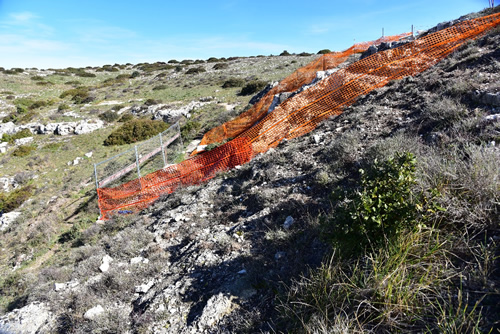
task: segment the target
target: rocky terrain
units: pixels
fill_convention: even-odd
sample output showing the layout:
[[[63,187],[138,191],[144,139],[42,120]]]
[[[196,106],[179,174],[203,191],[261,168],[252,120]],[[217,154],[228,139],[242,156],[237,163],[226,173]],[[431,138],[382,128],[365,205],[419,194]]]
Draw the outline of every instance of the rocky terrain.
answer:
[[[337,117],[329,119],[308,135],[283,143],[240,167],[223,173],[204,184],[180,189],[138,214],[119,215],[108,221],[96,221],[97,207],[92,184],[91,163],[119,150],[102,146],[102,141],[117,124],[85,115],[98,115],[92,110],[135,89],[141,94],[141,88],[103,87],[94,90],[95,100],[75,111],[81,121],[33,122],[19,125],[3,123],[1,129],[30,129],[39,148],[72,136],[76,139],[64,143],[68,148],[55,154],[95,152],[78,164],[64,165],[76,157],[67,155],[61,159],[62,167],[32,156],[33,165],[12,156],[13,148],[27,143],[10,143],[3,156],[4,192],[35,182],[41,190],[16,210],[18,217],[1,227],[1,300],[0,333],[159,333],[308,332],[312,333],[401,332],[496,332],[499,328],[500,183],[499,175],[500,157],[500,35],[498,29],[469,43],[424,73],[393,82],[363,97]],[[363,189],[363,171],[399,152],[410,152],[417,158],[415,192],[425,194],[427,209],[391,248],[368,249],[362,254],[344,254],[332,232],[343,211]],[[195,120],[203,124],[188,139],[199,137],[209,126],[216,125],[241,111],[250,99],[214,86],[210,62],[202,65],[210,71],[180,78],[175,69],[160,79],[156,71],[131,85],[136,87],[160,81],[169,88],[148,91],[142,99],[158,99],[155,92],[168,92],[160,103],[119,102],[116,112],[190,124]],[[288,56],[229,60],[228,75],[248,78],[266,72],[266,66],[283,69],[315,57]],[[59,182],[49,182],[43,168],[66,168]],[[408,257],[397,257],[406,237],[415,237]],[[346,285],[351,294],[348,300],[335,301],[335,288]],[[396,269],[375,269],[374,263],[397,262]],[[401,293],[406,285],[421,293],[412,299]],[[183,103],[167,100],[173,94],[185,94]],[[274,77],[261,77],[266,81],[278,80],[283,73],[278,70]],[[411,272],[399,281],[394,281],[397,272]],[[32,174],[22,177],[18,166],[28,169]],[[318,296],[330,296],[330,300],[320,305]],[[78,144],[86,136],[96,137],[85,144]],[[82,126],[93,134],[76,134]],[[14,107],[2,99],[7,113]],[[176,85],[184,85],[186,92],[176,91]],[[129,64],[124,71],[133,72]]]

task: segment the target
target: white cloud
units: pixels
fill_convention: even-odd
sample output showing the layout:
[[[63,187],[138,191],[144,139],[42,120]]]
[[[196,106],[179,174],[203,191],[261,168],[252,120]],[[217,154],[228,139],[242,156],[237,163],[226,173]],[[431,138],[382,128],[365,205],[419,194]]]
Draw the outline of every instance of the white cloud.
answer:
[[[12,13],[8,16],[12,19],[9,21],[7,21],[11,24],[24,24],[38,18],[39,17],[35,14],[30,12],[23,12],[19,13]]]

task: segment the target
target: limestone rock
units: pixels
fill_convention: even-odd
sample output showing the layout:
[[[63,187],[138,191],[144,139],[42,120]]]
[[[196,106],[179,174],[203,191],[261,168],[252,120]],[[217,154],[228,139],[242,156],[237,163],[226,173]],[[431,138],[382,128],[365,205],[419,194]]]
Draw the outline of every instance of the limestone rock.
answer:
[[[94,320],[98,318],[103,312],[104,314],[104,308],[100,305],[98,305],[86,311],[84,315],[84,318],[88,320]]]
[[[96,120],[91,122],[84,120],[85,121],[80,121],[76,126],[74,130],[74,133],[78,135],[80,134],[84,134],[92,132],[96,130],[104,127],[104,122],[101,120]]]
[[[0,329],[7,328],[6,333],[21,333],[32,334],[49,332],[48,330],[43,328],[53,320],[53,316],[46,305],[43,303],[34,302],[34,303],[29,304],[20,309],[16,309],[0,318]]]
[[[4,134],[8,134],[10,135],[15,133],[16,125],[12,122],[8,122],[6,123],[0,123],[0,137]]]
[[[16,139],[14,142],[15,145],[25,145],[33,141],[34,137],[23,137],[25,138]]]
[[[108,255],[105,255],[102,260],[102,263],[100,267],[98,268],[102,271],[100,272],[107,272],[109,270],[110,264],[113,260],[113,258]]]
[[[202,329],[211,327],[218,323],[220,319],[224,316],[228,314],[232,311],[233,307],[230,297],[222,293],[213,296],[208,300],[206,305],[204,308],[201,316],[198,323],[198,328]]]
[[[12,212],[4,213],[0,218],[0,231],[3,231],[21,215],[21,212],[13,211]]]
[[[8,145],[8,143],[6,142],[0,142],[0,153],[6,153]]]

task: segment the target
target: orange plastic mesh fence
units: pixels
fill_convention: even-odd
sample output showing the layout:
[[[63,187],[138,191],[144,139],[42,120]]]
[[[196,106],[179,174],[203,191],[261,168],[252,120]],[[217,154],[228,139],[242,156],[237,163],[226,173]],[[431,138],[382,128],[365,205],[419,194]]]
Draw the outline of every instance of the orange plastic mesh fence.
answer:
[[[181,163],[164,168],[140,178],[123,184],[113,188],[101,188],[97,189],[99,200],[99,205],[103,219],[109,218],[112,213],[126,208],[134,211],[142,209],[157,199],[162,195],[171,193],[178,187],[182,185],[191,185],[199,183],[214,177],[217,172],[229,169],[247,162],[252,158],[252,154],[250,141],[245,138],[237,138],[204,154],[199,155],[190,159],[186,160]]]
[[[195,156],[179,164],[171,166],[113,188],[101,188],[97,189],[102,217],[106,220],[113,213],[125,209],[135,211],[144,208],[162,195],[171,193],[180,186],[196,184],[214,177],[217,172],[229,169],[247,162],[255,155],[277,145],[281,140],[294,138],[309,132],[328,116],[340,114],[344,107],[354,102],[356,98],[384,85],[390,81],[419,73],[432,66],[465,42],[500,24],[500,13],[488,16],[461,22],[451,27],[423,37],[397,48],[376,53],[334,73],[317,84],[288,99],[263,118],[259,123],[243,132],[235,139],[210,151]]]
[[[284,92],[291,92],[295,91],[304,85],[311,83],[316,76],[316,72],[335,68],[353,54],[366,51],[370,46],[379,44],[385,42],[392,42],[411,35],[411,33],[405,33],[397,35],[382,37],[374,41],[358,43],[347,49],[341,52],[334,52],[323,55],[314,61],[303,67],[298,69],[293,73],[271,89],[257,102],[249,109],[238,116],[238,117],[208,131],[202,139],[200,145],[207,145],[213,143],[218,143],[230,138],[234,138],[260,120],[266,115],[275,95]]]

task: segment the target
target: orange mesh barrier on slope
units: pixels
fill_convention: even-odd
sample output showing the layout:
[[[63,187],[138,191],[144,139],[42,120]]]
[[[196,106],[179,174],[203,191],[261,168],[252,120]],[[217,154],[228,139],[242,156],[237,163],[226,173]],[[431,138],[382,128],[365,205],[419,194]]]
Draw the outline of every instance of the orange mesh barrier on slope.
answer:
[[[323,55],[314,61],[299,69],[283,80],[269,91],[257,102],[248,110],[239,115],[238,117],[208,131],[202,139],[200,145],[207,145],[213,143],[218,143],[230,138],[234,138],[263,118],[267,113],[269,108],[273,101],[275,95],[285,92],[292,92],[297,90],[304,85],[312,82],[316,76],[316,72],[335,68],[353,54],[366,51],[370,46],[379,44],[385,42],[392,42],[411,35],[411,33],[404,33],[404,34],[382,37],[374,41],[358,43],[347,49],[341,52],[334,52]]]
[[[99,200],[99,205],[103,219],[109,218],[112,213],[126,208],[136,210],[144,208],[164,194],[169,194],[176,190],[180,185],[191,185],[199,183],[214,177],[216,173],[249,162],[252,157],[251,145],[249,140],[244,138],[238,138],[226,144],[218,147],[209,152],[184,161],[181,163],[164,168],[148,175],[113,188],[101,188],[97,189]]]
[[[106,219],[114,212],[124,209],[135,210],[144,208],[163,194],[171,193],[180,186],[196,184],[212,177],[218,172],[248,162],[256,154],[267,151],[270,147],[274,147],[284,138],[290,139],[304,134],[315,128],[319,122],[332,115],[340,114],[343,108],[355,101],[358,97],[386,84],[388,81],[419,73],[432,66],[465,42],[500,24],[500,13],[489,16],[462,22],[451,27],[426,36],[398,48],[377,53],[336,72],[316,85],[285,101],[253,127],[244,132],[237,138],[211,151],[200,154],[181,163],[158,171],[114,188],[98,188],[98,195],[102,217]]]

